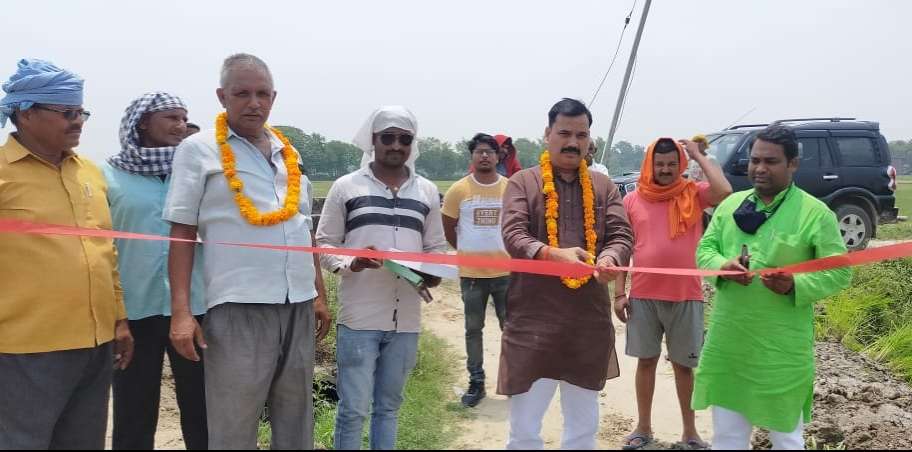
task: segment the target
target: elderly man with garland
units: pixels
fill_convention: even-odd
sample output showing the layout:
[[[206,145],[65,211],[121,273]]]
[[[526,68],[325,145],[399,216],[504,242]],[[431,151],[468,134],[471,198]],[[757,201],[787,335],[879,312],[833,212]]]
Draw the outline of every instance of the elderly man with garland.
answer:
[[[205,355],[205,378],[210,448],[217,449],[256,449],[258,421],[267,403],[272,427],[272,447],[276,449],[309,449],[313,447],[313,407],[312,388],[315,342],[325,336],[331,324],[317,255],[295,252],[204,245],[204,274],[208,312],[202,329],[190,310],[190,283],[194,244],[174,242],[171,247],[169,266],[172,295],[171,341],[179,353],[190,360],[199,361],[199,345]],[[171,237],[212,242],[247,242],[311,247],[311,185],[301,173],[301,156],[279,131],[266,125],[276,94],[268,66],[259,58],[244,53],[228,57],[223,64],[218,98],[225,109],[216,119],[216,129],[198,133],[182,143],[176,151],[172,179],[163,217],[172,224]]]

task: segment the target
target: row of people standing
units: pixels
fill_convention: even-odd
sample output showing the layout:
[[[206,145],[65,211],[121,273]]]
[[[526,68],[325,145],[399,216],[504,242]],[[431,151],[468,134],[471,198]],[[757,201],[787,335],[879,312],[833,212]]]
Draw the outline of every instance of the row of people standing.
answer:
[[[695,410],[712,408],[714,441],[717,448],[747,449],[753,425],[769,429],[776,448],[804,449],[803,427],[809,421],[813,382],[813,302],[842,290],[850,283],[850,270],[840,269],[800,275],[773,273],[758,277],[749,270],[775,267],[846,253],[832,211],[792,183],[800,159],[795,133],[786,127],[773,126],[757,134],[748,170],[755,189],[733,195],[730,183],[708,153],[706,139],[700,135],[691,140],[658,139],[648,147],[636,191],[627,195],[620,211],[597,199],[596,208],[610,216],[625,213],[632,241],[632,259],[638,267],[727,270],[742,273],[709,279],[717,293],[715,309],[706,338],[703,284],[700,277],[639,273],[616,275],[613,304],[596,291],[574,296],[575,284],[548,288],[536,285],[542,277],[514,274],[512,285],[501,275],[463,269],[462,287],[466,324],[466,344],[469,385],[462,404],[475,407],[485,396],[482,341],[486,303],[491,297],[503,334],[499,393],[511,396],[509,449],[542,449],[541,420],[556,388],[560,386],[564,419],[563,448],[593,449],[599,420],[596,391],[604,389],[606,379],[618,376],[612,336],[604,337],[580,327],[589,323],[612,332],[611,318],[594,311],[575,318],[567,300],[613,307],[618,319],[626,325],[626,354],[638,359],[635,382],[638,422],[620,446],[630,451],[654,446],[652,411],[656,376],[664,339],[674,373],[682,420],[682,436],[676,447],[687,450],[709,449],[696,428]],[[592,167],[594,148],[590,142],[588,158],[579,159],[591,117],[582,104],[568,99],[555,106],[564,139],[579,134],[575,142],[552,140],[554,121],[545,132],[551,153],[536,167],[507,180],[496,175],[492,165],[499,143],[480,133],[468,143],[475,172],[452,186],[444,201],[444,223],[449,243],[462,252],[496,254],[504,244],[493,237],[500,229],[511,257],[593,263],[596,252],[606,253],[611,247],[584,249],[586,194],[572,192],[589,168],[592,187],[600,194],[600,170]],[[548,186],[559,195],[557,227],[536,225],[536,217],[549,218]],[[553,240],[563,246],[573,243],[565,238],[576,233],[579,246],[567,257],[545,245]],[[613,222],[613,229],[596,228],[596,235],[627,234],[623,222]],[[702,213],[719,207],[705,232]],[[494,210],[503,210],[503,226],[489,221]],[[562,168],[562,179],[547,180],[554,168]],[[618,198],[612,183],[606,189],[605,199]],[[536,230],[541,236],[530,241],[527,234]],[[588,350],[602,359],[586,360]],[[525,180],[541,171],[541,180]],[[546,319],[548,325],[535,325],[537,319]],[[535,353],[535,358],[522,359],[525,353]]]
[[[82,79],[46,62],[26,59],[5,87],[0,113],[16,125],[0,159],[0,210],[3,218],[107,229],[114,227],[109,206],[132,204],[113,217],[138,233],[166,227],[178,242],[146,249],[123,243],[120,276],[114,243],[102,238],[32,236],[4,242],[2,263],[10,301],[0,313],[4,333],[0,347],[0,446],[14,448],[102,448],[110,383],[115,382],[116,430],[135,415],[136,431],[117,430],[114,436],[149,443],[154,427],[151,392],[130,402],[131,383],[150,390],[159,383],[145,372],[129,373],[132,360],[153,368],[168,349],[187,383],[185,438],[206,436],[210,448],[254,448],[262,407],[269,405],[274,448],[313,448],[312,388],[315,345],[331,327],[320,266],[341,276],[338,352],[340,402],[334,440],[336,448],[359,448],[363,423],[371,415],[371,448],[394,448],[403,387],[416,359],[421,300],[412,287],[371,259],[195,245],[194,240],[311,246],[311,189],[298,154],[279,132],[265,125],[275,98],[271,72],[259,58],[241,53],[225,60],[217,96],[225,110],[212,129],[175,144],[187,111],[174,97],[155,93],[133,103],[124,118],[127,140],[101,171],[73,152],[88,114],[82,107]],[[511,396],[510,448],[541,448],[540,423],[557,387],[562,390],[566,447],[593,449],[599,425],[598,394],[618,373],[610,299],[601,284],[620,281],[618,269],[664,235],[678,251],[689,251],[701,211],[725,196],[725,187],[691,144],[659,139],[649,150],[640,183],[642,200],[623,201],[609,177],[587,169],[592,115],[580,102],[564,99],[549,110],[541,165],[516,173],[507,181],[489,174],[499,143],[477,135],[471,147],[477,174],[451,191],[441,213],[436,185],[416,174],[418,120],[403,107],[383,107],[370,116],[354,141],[364,152],[361,169],[337,181],[331,189],[315,239],[319,246],[445,253],[447,240],[467,251],[560,262],[584,262],[596,268],[591,276],[561,279],[527,274],[513,274],[507,291],[498,393]],[[755,190],[723,201],[703,241],[682,266],[741,271],[718,281],[719,302],[694,385],[693,409],[714,408],[717,444],[726,437],[737,447],[752,423],[785,432],[808,415],[806,392],[813,368],[809,320],[813,301],[846,286],[848,272],[837,270],[810,275],[769,274],[757,282],[737,257],[741,244],[752,244],[757,268],[842,252],[833,215],[790,183],[797,161],[797,145],[786,129],[760,134],[751,159]],[[649,362],[663,334],[683,325],[666,319],[681,312],[695,325],[696,309],[684,303],[664,307],[660,302],[693,301],[693,280],[655,283],[685,299],[635,293],[633,302],[616,301],[615,310],[633,323],[627,338],[641,350],[627,352]],[[466,330],[478,331],[478,306],[487,303],[485,291],[501,293],[505,275],[463,269],[464,297],[473,308]],[[678,371],[694,361],[695,326],[676,335],[671,357]],[[467,404],[476,403],[484,393],[483,365],[472,352]],[[688,154],[708,173],[710,189],[679,180]],[[499,219],[503,251],[472,244]],[[503,192],[500,215],[477,192],[493,185]],[[776,329],[778,336],[758,325],[744,338],[740,334],[758,314]],[[629,438],[628,448],[650,442],[644,427]],[[637,227],[636,211],[668,219]],[[170,291],[170,311],[164,295],[143,284],[156,280]],[[135,320],[124,306],[123,297],[140,299]],[[781,244],[766,250],[754,245],[760,240]],[[685,441],[701,441],[689,436],[684,397]],[[41,283],[49,272],[57,278],[53,287]],[[467,347],[477,349],[478,337],[467,335]],[[758,384],[751,376],[758,371],[770,378]],[[656,315],[637,319],[651,305]],[[148,194],[147,204],[129,201]],[[202,377],[206,403],[199,398]],[[784,357],[781,350],[800,350]]]

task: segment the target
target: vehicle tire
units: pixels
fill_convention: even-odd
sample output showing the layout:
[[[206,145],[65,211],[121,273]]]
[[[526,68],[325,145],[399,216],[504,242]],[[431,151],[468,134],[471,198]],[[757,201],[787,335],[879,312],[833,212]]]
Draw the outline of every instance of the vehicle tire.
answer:
[[[865,249],[873,236],[874,232],[873,220],[870,213],[866,209],[854,204],[842,204],[835,210],[841,234],[849,251],[857,251]]]

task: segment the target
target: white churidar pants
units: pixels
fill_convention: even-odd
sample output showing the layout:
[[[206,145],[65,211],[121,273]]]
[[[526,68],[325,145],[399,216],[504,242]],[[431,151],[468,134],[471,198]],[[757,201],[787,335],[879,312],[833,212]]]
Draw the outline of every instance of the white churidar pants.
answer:
[[[545,447],[541,435],[543,418],[552,401],[558,387],[560,387],[560,398],[564,425],[562,439],[562,450],[592,450],[596,448],[596,436],[599,426],[599,417],[598,392],[581,388],[566,382],[543,378],[536,381],[528,392],[510,397],[510,431],[507,450],[541,450]]]
[[[720,407],[712,406],[714,436],[712,445],[714,450],[750,450],[750,443],[753,426],[748,419],[739,413]],[[805,444],[803,436],[804,427],[803,420],[799,420],[797,429],[790,433],[774,432],[770,430],[770,439],[773,445],[773,450],[805,450]]]

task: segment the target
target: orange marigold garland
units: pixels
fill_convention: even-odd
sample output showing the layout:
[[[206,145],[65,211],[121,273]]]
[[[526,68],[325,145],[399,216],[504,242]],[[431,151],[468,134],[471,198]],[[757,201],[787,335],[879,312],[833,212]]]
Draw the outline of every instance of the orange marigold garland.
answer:
[[[243,194],[243,182],[237,177],[235,156],[231,147],[227,142],[228,134],[227,113],[220,113],[216,119],[216,141],[221,153],[222,167],[230,189],[234,194],[234,198],[242,217],[249,223],[256,226],[274,226],[291,219],[299,212],[301,185],[301,171],[298,165],[298,155],[289,141],[279,130],[269,126],[269,130],[279,138],[283,144],[282,153],[288,177],[286,198],[282,208],[272,212],[261,214],[250,198]]]
[[[546,211],[545,216],[549,243],[551,247],[560,248],[558,233],[559,205],[558,197],[554,181],[554,175],[549,153],[546,149],[540,157],[540,164],[543,176],[543,191],[546,203]],[[587,250],[592,257],[587,263],[593,266],[595,265],[594,256],[596,255],[597,235],[595,228],[595,196],[587,164],[584,159],[580,164],[579,171],[579,178],[583,193],[584,223]],[[571,289],[578,289],[592,280],[590,275],[580,278],[562,278],[563,285]]]

